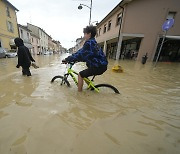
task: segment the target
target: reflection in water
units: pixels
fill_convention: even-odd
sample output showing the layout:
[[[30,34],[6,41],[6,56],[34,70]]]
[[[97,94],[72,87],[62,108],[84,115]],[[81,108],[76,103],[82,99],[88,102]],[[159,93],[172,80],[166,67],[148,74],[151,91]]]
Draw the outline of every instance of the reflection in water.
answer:
[[[15,141],[12,145],[12,146],[16,146],[23,143],[26,139],[28,137],[25,135],[21,137]]]
[[[120,145],[119,141],[118,140],[107,133],[104,133],[111,141],[118,145]]]
[[[147,134],[137,131],[132,131],[136,134],[142,136],[147,136]]]
[[[121,153],[136,153],[140,154],[149,153],[180,153],[180,114],[179,110],[180,104],[180,68],[178,63],[159,63],[155,69],[150,62],[143,66],[140,62],[128,61],[120,61],[119,63],[124,69],[124,73],[115,73],[110,69],[117,63],[114,61],[109,61],[109,67],[106,73],[95,78],[95,83],[108,83],[114,85],[122,92],[119,96],[108,91],[103,91],[100,93],[86,90],[85,85],[83,93],[78,93],[76,85],[70,79],[71,88],[64,86],[60,86],[60,82],[56,80],[53,84],[49,83],[53,76],[64,73],[66,66],[60,64],[60,60],[68,55],[62,55],[60,59],[58,55],[50,56],[42,56],[36,57],[36,61],[40,68],[38,69],[31,69],[33,77],[27,77],[21,76],[21,70],[15,68],[17,62],[17,58],[7,59],[0,59],[0,142],[1,144],[0,153],[44,153],[42,154],[65,153],[82,154],[86,153],[90,154]],[[80,63],[74,66],[74,69],[78,71],[84,68],[84,64]]]
[[[8,115],[10,114],[5,113],[2,111],[0,111],[0,119]]]

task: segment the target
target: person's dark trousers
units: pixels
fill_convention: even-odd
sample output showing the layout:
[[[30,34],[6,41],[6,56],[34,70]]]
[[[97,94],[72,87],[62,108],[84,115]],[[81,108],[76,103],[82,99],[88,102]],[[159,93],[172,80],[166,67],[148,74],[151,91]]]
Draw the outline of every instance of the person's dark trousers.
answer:
[[[22,75],[27,75],[26,72],[26,70],[24,69],[22,69]]]
[[[23,67],[22,70],[22,75],[24,75],[31,76],[31,72],[30,72],[29,68],[27,68]]]

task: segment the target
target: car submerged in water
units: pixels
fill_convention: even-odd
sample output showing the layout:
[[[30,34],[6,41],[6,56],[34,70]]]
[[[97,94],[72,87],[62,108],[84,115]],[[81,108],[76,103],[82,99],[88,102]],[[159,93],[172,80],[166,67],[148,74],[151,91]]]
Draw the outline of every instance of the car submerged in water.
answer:
[[[17,51],[13,49],[9,50],[9,51],[5,53],[5,57],[10,58],[18,57],[17,56]]]
[[[0,47],[0,58],[5,58],[6,54],[6,50],[5,49]]]
[[[44,55],[52,55],[53,53],[53,51],[44,51]]]

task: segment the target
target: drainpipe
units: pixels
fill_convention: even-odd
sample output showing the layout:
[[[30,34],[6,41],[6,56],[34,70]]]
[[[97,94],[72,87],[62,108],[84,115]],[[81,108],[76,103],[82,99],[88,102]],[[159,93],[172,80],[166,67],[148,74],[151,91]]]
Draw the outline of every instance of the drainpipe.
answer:
[[[105,39],[104,44],[103,50],[105,55],[107,56],[107,41]]]
[[[120,37],[122,26],[124,13],[124,7],[123,7],[119,5],[120,8],[122,8],[122,13],[121,22],[119,28],[118,41],[118,46],[119,52],[120,54],[117,53],[116,56],[116,60],[120,59],[119,58],[119,55],[121,60],[121,53],[122,55],[119,43],[120,39]],[[118,53],[118,50],[117,51]]]

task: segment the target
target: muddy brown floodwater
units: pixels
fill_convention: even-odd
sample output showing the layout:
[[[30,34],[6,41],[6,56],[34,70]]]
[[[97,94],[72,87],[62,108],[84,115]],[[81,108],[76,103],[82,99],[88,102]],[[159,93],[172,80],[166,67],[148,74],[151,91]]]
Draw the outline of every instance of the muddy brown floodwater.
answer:
[[[41,68],[35,69],[31,68],[32,77],[27,77],[21,76],[21,69],[16,68],[17,58],[7,59],[0,59],[0,154],[95,154],[176,154],[180,153],[180,63],[159,63],[155,69],[151,63],[147,63],[143,66],[140,62],[130,61],[120,61],[119,63],[124,69],[124,73],[115,73],[110,69],[117,63],[113,60],[109,61],[108,70],[101,76],[95,77],[95,83],[108,83],[114,85],[121,92],[120,96],[109,91],[103,90],[99,93],[87,90],[85,85],[83,93],[78,93],[76,85],[70,79],[71,87],[61,86],[58,80],[51,84],[50,80],[56,75],[64,73],[67,66],[60,64],[60,60],[68,55],[52,55],[50,56],[39,56],[34,57]],[[82,63],[78,63],[73,68],[78,71],[86,66]]]

